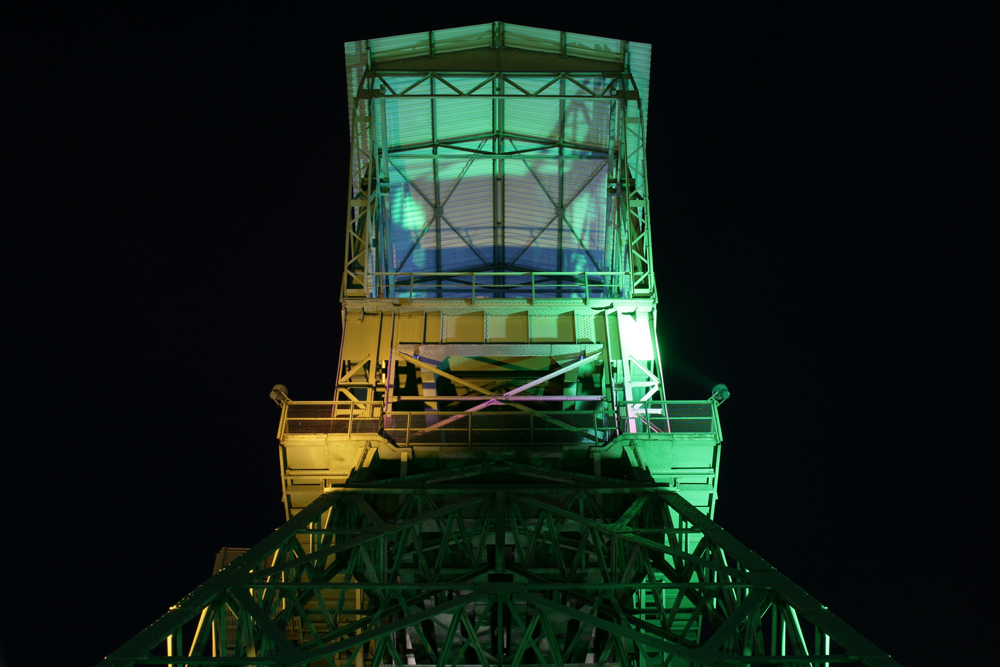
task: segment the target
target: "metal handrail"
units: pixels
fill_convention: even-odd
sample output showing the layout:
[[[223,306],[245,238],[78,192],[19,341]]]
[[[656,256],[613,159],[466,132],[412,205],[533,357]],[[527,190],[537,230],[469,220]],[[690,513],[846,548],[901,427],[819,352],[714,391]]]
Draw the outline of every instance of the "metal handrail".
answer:
[[[619,435],[633,434],[650,438],[657,433],[713,433],[721,436],[715,404],[710,400],[619,402],[617,408],[593,410],[556,410],[524,412],[485,410],[479,412],[459,411],[384,411],[382,403],[373,401],[287,401],[283,407],[278,436],[311,433],[333,433],[347,435],[364,434],[403,435],[406,442],[437,431],[446,439],[448,434],[463,432],[467,434],[466,441],[471,444],[473,432],[530,431],[530,442],[535,442],[535,431],[553,432],[559,428],[591,442],[603,442]],[[507,423],[515,423],[528,417],[528,426],[481,426],[477,429],[473,423],[495,418],[499,413],[509,417]],[[694,410],[682,406],[701,406]],[[439,426],[435,424],[445,421],[449,422]]]
[[[595,288],[604,291],[607,298],[612,298],[612,290],[621,289],[628,281],[620,280],[592,281],[591,277],[598,278],[611,277],[627,279],[632,274],[622,271],[471,271],[449,272],[384,272],[372,271],[365,274],[370,278],[369,291],[377,286],[393,288],[402,299],[399,290],[409,290],[406,298],[413,300],[415,290],[469,289],[471,298],[476,298],[476,290],[515,292],[530,292],[532,300],[536,298],[536,290],[542,286],[562,290],[584,290],[583,296],[585,300],[591,298],[590,291]],[[524,283],[506,284],[489,284],[477,283],[477,277],[509,277],[526,276],[530,279]],[[470,282],[462,282],[455,284],[418,284],[415,278],[435,278],[442,279],[471,278]],[[549,284],[538,282],[538,278],[561,278],[582,277],[583,281],[564,284],[560,282]],[[379,280],[383,278],[392,278],[392,280]],[[408,281],[399,279],[409,277]]]

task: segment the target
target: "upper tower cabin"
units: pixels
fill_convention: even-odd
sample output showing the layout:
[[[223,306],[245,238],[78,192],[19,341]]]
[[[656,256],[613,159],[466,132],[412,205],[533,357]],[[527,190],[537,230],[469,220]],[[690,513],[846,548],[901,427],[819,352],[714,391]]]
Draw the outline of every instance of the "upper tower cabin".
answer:
[[[437,299],[470,298],[656,298],[650,259],[645,147],[651,45],[495,22],[488,24],[346,43],[346,60],[352,143],[351,190],[344,298]]]

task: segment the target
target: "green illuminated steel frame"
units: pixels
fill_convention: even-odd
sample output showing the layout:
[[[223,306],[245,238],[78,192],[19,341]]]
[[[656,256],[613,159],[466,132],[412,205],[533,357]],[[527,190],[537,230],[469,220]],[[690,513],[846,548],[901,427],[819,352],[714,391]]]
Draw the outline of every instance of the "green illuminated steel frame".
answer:
[[[183,600],[104,663],[109,666],[145,664],[320,665],[381,664],[455,665],[460,664],[559,665],[598,664],[717,665],[894,665],[898,664],[668,487],[654,482],[547,473],[528,465],[487,463],[397,480],[355,482],[324,495]],[[385,513],[388,498],[396,510]]]

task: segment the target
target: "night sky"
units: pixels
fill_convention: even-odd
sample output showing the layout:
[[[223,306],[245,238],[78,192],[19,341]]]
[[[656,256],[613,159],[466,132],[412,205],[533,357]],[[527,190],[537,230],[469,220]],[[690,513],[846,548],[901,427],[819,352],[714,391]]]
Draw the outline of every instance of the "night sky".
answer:
[[[211,3],[211,8],[55,10],[24,29],[29,43],[14,56],[25,151],[14,183],[23,183],[8,283],[16,342],[8,348],[8,450],[6,573],[15,593],[3,607],[0,664],[93,665],[209,576],[214,556],[222,546],[251,546],[283,522],[275,431],[280,411],[267,396],[273,383],[285,383],[294,399],[329,400],[340,338],[338,295],[342,272],[349,144],[343,42],[496,21],[653,43],[649,155],[661,346],[669,398],[702,399],[715,382],[727,382],[733,397],[720,409],[724,438],[717,521],[878,645],[907,665],[971,664],[977,650],[964,642],[979,632],[974,600],[987,596],[980,561],[996,502],[983,472],[995,389],[989,383],[992,274],[981,193],[998,186],[978,130],[997,79],[978,74],[987,55],[986,14],[897,3],[815,7],[696,4],[637,11],[622,3],[565,16],[477,2],[459,11],[437,3],[399,12],[371,3],[271,11]]]

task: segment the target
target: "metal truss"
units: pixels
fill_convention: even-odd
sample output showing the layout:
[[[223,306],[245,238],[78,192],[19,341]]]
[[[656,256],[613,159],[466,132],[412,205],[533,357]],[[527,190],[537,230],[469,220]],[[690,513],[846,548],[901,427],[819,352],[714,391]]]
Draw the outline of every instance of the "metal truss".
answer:
[[[637,96],[625,95],[625,99],[615,108],[616,114],[613,119],[617,129],[616,133],[617,141],[614,153],[613,170],[609,175],[609,197],[615,205],[613,209],[615,218],[611,226],[615,235],[608,241],[613,245],[609,249],[617,264],[609,265],[607,269],[628,271],[631,275],[629,295],[634,298],[656,298],[655,282],[653,273],[649,223],[650,219],[649,197],[647,187],[646,146],[643,113]],[[624,252],[614,253],[615,248],[628,249]]]
[[[141,665],[462,665],[559,666],[586,664],[679,667],[735,665],[862,665],[889,667],[894,661],[679,495],[652,481],[614,479],[493,461],[453,471],[366,482],[362,478],[328,492],[169,610],[165,615],[101,663],[106,667]]]
[[[415,72],[411,70],[381,70],[365,72],[367,83],[358,93],[358,97],[407,97],[421,99],[468,97],[493,99],[502,98],[593,99],[612,99],[624,96],[623,90],[628,87],[629,77],[624,74],[612,74],[605,72],[541,73],[519,72],[514,75],[501,72]],[[419,78],[405,87],[395,91],[387,79],[393,75],[405,75],[411,78],[416,74]],[[420,86],[433,80],[444,85],[433,93],[419,91]],[[587,76],[600,77],[602,86],[597,87],[587,85],[578,80]],[[533,86],[525,86],[525,79],[532,79]]]

